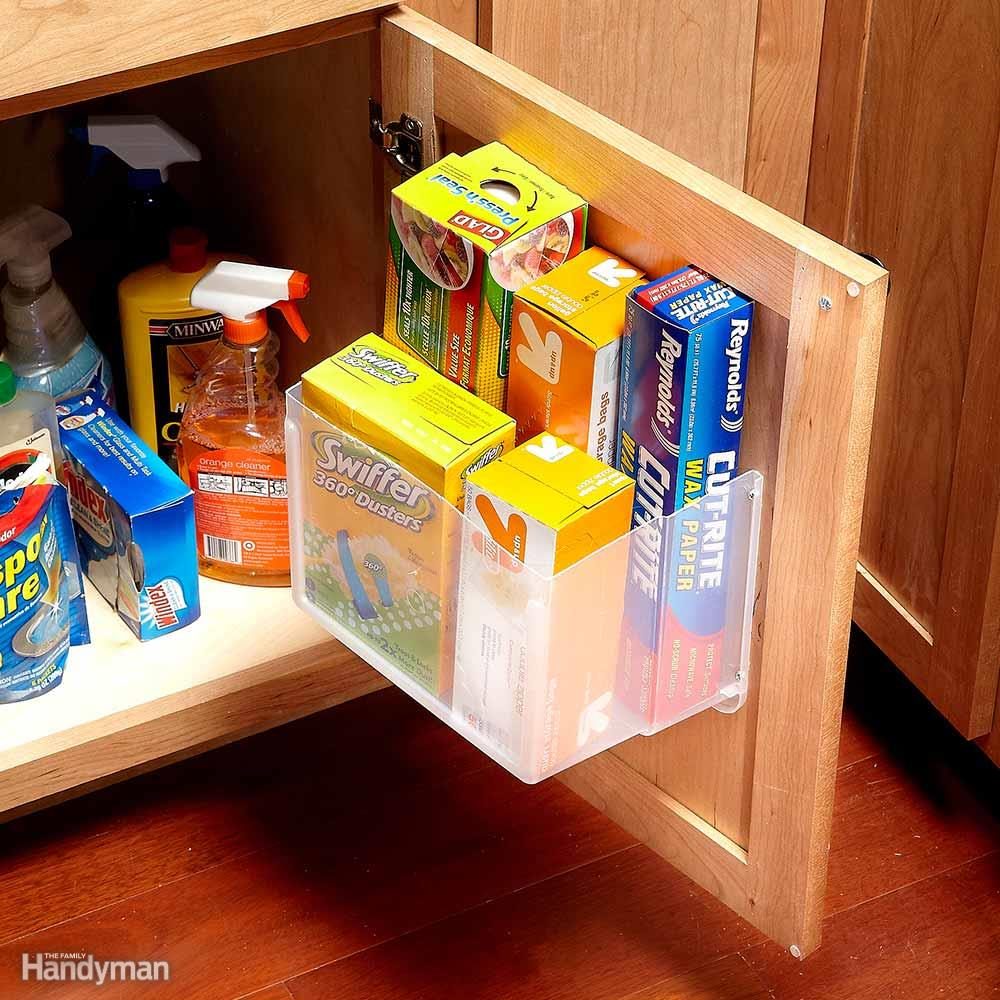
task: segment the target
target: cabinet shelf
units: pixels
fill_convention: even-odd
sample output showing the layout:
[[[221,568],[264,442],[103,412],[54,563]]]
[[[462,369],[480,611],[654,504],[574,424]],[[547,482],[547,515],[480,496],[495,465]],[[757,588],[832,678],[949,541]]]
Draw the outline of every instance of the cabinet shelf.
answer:
[[[542,576],[500,548],[447,500],[361,439],[306,407],[297,385],[289,390],[286,429],[292,544],[293,594],[298,605],[337,639],[496,762],[527,783],[535,783],[637,735],[650,736],[710,708],[732,713],[742,705],[747,692],[750,636],[760,523],[762,476],[749,471],[671,516],[653,519],[556,574]],[[402,494],[419,497],[419,507],[404,515]],[[393,474],[391,494],[377,490]]]
[[[296,608],[288,590],[236,586],[201,578],[202,617],[193,625],[151,642],[140,643],[88,582],[87,598],[94,643],[72,648],[62,685],[29,702],[0,706],[0,816],[7,817],[67,794],[107,782],[267,728],[386,686],[385,682]]]

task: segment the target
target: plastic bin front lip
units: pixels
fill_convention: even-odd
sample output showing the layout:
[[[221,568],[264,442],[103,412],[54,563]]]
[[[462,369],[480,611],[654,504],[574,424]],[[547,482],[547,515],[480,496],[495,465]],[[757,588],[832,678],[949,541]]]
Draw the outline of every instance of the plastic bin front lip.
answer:
[[[510,557],[496,582],[525,614],[512,614],[495,603],[478,606],[488,628],[513,638],[527,666],[518,681],[482,674],[490,667],[463,653],[460,643],[439,652],[439,660],[451,660],[457,648],[456,681],[449,690],[435,691],[422,684],[393,655],[392,627],[377,620],[386,610],[386,582],[374,577],[389,570],[379,557],[364,571],[365,600],[336,602],[314,597],[318,573],[329,583],[328,564],[334,555],[305,556],[306,526],[321,531],[308,518],[302,427],[305,420],[383,462],[396,463],[301,404],[301,385],[289,389],[286,428],[292,543],[292,581],[294,601],[337,639],[487,755],[527,784],[539,781],[636,735],[652,735],[704,710],[737,711],[746,697],[763,480],[758,472],[745,472],[727,484],[725,515],[710,517],[702,507],[687,508],[634,530],[555,575],[546,577]],[[689,530],[711,522],[717,536],[721,519],[726,563],[724,594],[712,595],[724,605],[723,626],[713,646],[722,665],[712,661],[710,684],[692,696],[662,699],[666,708],[625,703],[619,690],[622,670],[620,633],[629,608],[608,612],[610,576],[628,565],[630,548],[644,530],[671,540],[685,522]],[[468,582],[470,540],[478,529],[463,514],[425,487],[434,498],[462,554],[456,555],[436,598],[447,609],[460,582]],[[652,655],[650,690],[666,692],[692,684],[668,653],[678,637],[662,628],[658,646]],[[460,693],[469,687],[490,692],[489,703],[467,706]],[[325,524],[321,533],[335,540],[353,525]],[[663,573],[668,542],[662,542],[659,572]],[[567,693],[582,691],[589,696],[582,702]],[[666,621],[663,607],[657,606],[659,621]],[[668,606],[676,618],[678,598]],[[508,731],[516,725],[519,735],[512,739]],[[595,662],[594,648],[606,650]]]

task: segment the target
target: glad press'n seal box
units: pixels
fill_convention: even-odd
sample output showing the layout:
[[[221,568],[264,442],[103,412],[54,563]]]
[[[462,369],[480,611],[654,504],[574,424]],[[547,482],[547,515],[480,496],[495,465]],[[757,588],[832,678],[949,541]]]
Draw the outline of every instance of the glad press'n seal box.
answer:
[[[307,600],[376,649],[431,693],[442,697],[451,689],[456,573],[461,514],[467,475],[513,448],[514,424],[510,418],[372,333],[305,373],[302,380],[303,417],[300,446],[304,468],[304,587]]]
[[[547,430],[610,465],[614,462],[617,440],[620,351],[627,293],[642,281],[642,272],[617,256],[594,245],[555,270],[530,282],[516,293],[513,312],[507,409],[517,422],[519,443]]]
[[[626,559],[626,547],[608,545],[628,530],[635,486],[627,476],[546,432],[469,477],[460,579],[453,710],[532,781],[564,765],[602,730],[596,722],[609,711],[614,689]],[[581,615],[594,620],[603,614],[615,627],[580,628]],[[597,567],[569,569],[599,550]],[[606,607],[594,606],[595,576]]]
[[[156,638],[191,624],[200,617],[200,605],[192,491],[106,404],[86,393],[61,401],[57,407],[61,443],[65,454],[64,471],[83,570],[97,589],[141,641]]]
[[[389,343],[414,355],[445,376],[499,408],[505,407],[513,295],[520,287],[578,254],[584,245],[588,206],[582,199],[500,143],[493,143],[463,155],[450,154],[394,189],[391,197],[384,334]]]
[[[680,717],[718,690],[726,609],[728,484],[736,474],[744,412],[744,394],[754,303],[723,283],[690,266],[629,292],[623,349],[618,466],[637,481],[632,527],[643,529],[634,534],[631,548],[619,692],[623,701],[641,716],[661,724]],[[661,517],[693,505],[690,517],[679,516],[668,538],[663,537]]]

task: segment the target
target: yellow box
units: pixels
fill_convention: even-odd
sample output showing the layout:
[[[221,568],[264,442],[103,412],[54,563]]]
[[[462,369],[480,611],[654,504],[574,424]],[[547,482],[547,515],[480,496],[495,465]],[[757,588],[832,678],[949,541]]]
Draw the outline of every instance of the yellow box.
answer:
[[[302,401],[318,416],[305,415],[301,451],[305,468],[305,587],[308,598],[433,693],[442,696],[451,688],[455,593],[461,515],[454,505],[463,503],[466,476],[513,448],[514,421],[372,333],[302,375]]]
[[[629,530],[634,489],[631,478],[546,432],[469,477],[460,579],[455,661],[454,710],[515,765],[536,779],[563,765],[598,734],[587,724],[595,712],[608,710],[613,695],[628,543],[607,547]],[[580,615],[604,614],[612,625],[581,642]],[[599,550],[596,568],[574,565]],[[590,607],[595,592],[604,596],[605,608]]]
[[[455,382],[501,409],[505,405],[513,297],[519,287],[577,255],[584,246],[588,207],[583,199],[498,142],[462,155],[451,154],[393,189],[390,208],[384,336],[394,345],[412,353]]]
[[[617,435],[619,371],[621,341],[628,290],[643,280],[642,271],[600,247],[590,247],[577,257],[521,288],[514,297],[507,410],[516,419],[519,443],[547,430],[606,463],[613,464]]]

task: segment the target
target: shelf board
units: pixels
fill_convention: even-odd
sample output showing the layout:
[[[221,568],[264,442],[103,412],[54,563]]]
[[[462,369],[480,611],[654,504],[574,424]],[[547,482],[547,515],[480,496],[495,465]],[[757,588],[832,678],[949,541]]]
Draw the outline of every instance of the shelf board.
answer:
[[[300,611],[286,589],[242,587],[201,579],[202,616],[194,625],[150,642],[140,643],[88,583],[87,597],[93,643],[71,649],[63,684],[33,701],[0,706],[0,818],[7,819],[21,813],[385,687],[389,683]]]
[[[380,12],[393,4],[384,0],[304,0],[295,4],[258,3],[249,5],[238,0],[219,0],[211,5],[188,0],[154,0],[142,5],[120,0],[107,0],[100,4],[59,5],[58,10],[44,3],[18,12],[20,43],[0,48],[0,120],[77,101],[102,96],[375,29]]]

